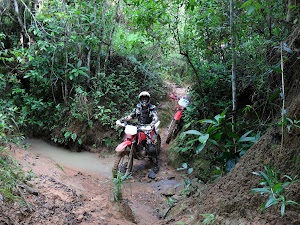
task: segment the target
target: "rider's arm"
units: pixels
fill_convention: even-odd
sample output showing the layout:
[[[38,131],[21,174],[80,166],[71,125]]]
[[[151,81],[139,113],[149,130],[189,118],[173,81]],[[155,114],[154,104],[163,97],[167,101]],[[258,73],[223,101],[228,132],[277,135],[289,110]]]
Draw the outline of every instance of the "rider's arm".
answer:
[[[136,107],[130,114],[126,116],[121,118],[120,121],[126,121],[126,122],[131,120],[136,117],[137,114],[136,109],[137,111]]]
[[[130,116],[132,115],[128,115],[128,116],[123,117],[119,120],[122,121],[126,121],[126,122],[131,120],[134,119]]]
[[[152,113],[151,117],[152,115],[152,122],[150,124],[151,127],[155,127],[153,126],[159,121],[158,116],[156,110],[153,110]]]

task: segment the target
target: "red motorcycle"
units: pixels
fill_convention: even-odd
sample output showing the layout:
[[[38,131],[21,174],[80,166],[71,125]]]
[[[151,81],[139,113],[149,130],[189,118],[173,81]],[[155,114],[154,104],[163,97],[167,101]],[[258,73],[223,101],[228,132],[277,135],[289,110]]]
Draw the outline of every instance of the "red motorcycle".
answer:
[[[140,159],[150,158],[149,152],[148,150],[148,146],[146,142],[146,136],[145,131],[151,131],[151,140],[155,147],[158,155],[160,151],[161,142],[161,138],[159,134],[159,130],[158,127],[161,121],[158,121],[152,129],[149,125],[139,125],[139,126],[127,124],[126,122],[121,123],[118,125],[125,128],[125,138],[123,142],[117,146],[115,150],[118,154],[118,158],[116,160],[114,164],[113,171],[112,170],[114,178],[116,178],[119,172],[122,176],[127,175],[132,172],[133,164],[133,159],[142,160]]]
[[[183,97],[181,98],[172,94],[171,93],[170,98],[176,101],[178,101],[177,104],[178,104],[175,108],[176,113],[175,113],[174,117],[171,122],[168,129],[168,135],[167,133],[166,143],[169,144],[171,140],[175,138],[178,132],[181,128],[183,123],[182,118],[183,112],[189,104],[190,102],[187,97]]]

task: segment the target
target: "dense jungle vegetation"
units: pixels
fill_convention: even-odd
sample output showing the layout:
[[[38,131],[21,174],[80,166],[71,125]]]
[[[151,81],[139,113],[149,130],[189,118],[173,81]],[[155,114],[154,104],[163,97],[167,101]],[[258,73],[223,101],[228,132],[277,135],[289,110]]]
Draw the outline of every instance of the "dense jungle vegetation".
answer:
[[[171,153],[175,166],[188,166],[197,171],[195,175],[205,181],[211,181],[229,172],[250,147],[271,127],[299,128],[299,118],[289,117],[285,103],[287,93],[299,84],[295,80],[289,67],[299,62],[299,33],[292,35],[299,24],[299,10],[300,2],[296,0],[277,0],[273,1],[249,0],[224,1],[220,0],[143,0],[117,0],[113,1],[99,0],[88,1],[84,0],[67,1],[63,0],[2,0],[0,4],[0,88],[1,92],[0,107],[1,156],[5,151],[4,144],[13,141],[21,141],[24,136],[34,136],[41,137],[76,150],[98,148],[102,146],[115,147],[114,139],[117,135],[114,126],[117,119],[131,111],[137,101],[137,96],[140,91],[147,90],[151,92],[153,104],[157,104],[168,96],[165,87],[166,80],[188,87],[192,103],[187,110],[183,132],[172,145]],[[6,170],[7,157],[1,157],[1,170]],[[12,188],[0,181],[1,191]]]

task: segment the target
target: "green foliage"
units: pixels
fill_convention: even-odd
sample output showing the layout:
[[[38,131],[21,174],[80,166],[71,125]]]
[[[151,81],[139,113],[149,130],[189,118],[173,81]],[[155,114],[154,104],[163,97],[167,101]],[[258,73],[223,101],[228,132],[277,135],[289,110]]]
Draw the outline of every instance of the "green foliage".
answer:
[[[215,223],[214,222],[218,219],[216,219],[214,214],[199,214],[204,217],[206,218],[201,222],[206,225],[207,224],[211,225]]]
[[[196,122],[204,118],[210,118],[222,110],[231,106],[231,32],[228,3],[219,0],[189,1],[160,1],[158,5],[155,1],[128,0],[117,5],[103,0],[66,2],[57,0],[51,0],[41,8],[34,12],[35,18],[22,5],[20,16],[28,26],[24,41],[20,44],[21,25],[8,13],[2,14],[3,30],[0,34],[0,86],[7,97],[12,98],[24,122],[21,128],[51,135],[52,140],[67,144],[84,144],[87,131],[97,128],[106,129],[113,128],[115,120],[133,108],[138,92],[145,89],[151,91],[156,104],[162,97],[161,90],[164,86],[158,76],[166,80],[170,79],[181,85],[182,81],[190,84],[190,94],[194,100],[185,116],[185,121],[194,130],[202,130],[202,124]],[[238,106],[251,105],[253,99],[259,98],[254,112],[261,117],[254,124],[250,121],[251,126],[248,130],[263,131],[266,127],[260,125],[264,119],[269,121],[268,109],[274,107],[278,94],[270,82],[270,73],[278,70],[278,61],[269,55],[278,50],[279,42],[285,39],[290,34],[291,25],[285,20],[288,8],[279,2],[250,0],[234,3],[235,19],[235,32],[238,42],[235,48],[237,53],[238,99],[243,98],[242,91],[251,90],[247,97],[249,101]],[[206,142],[214,142],[209,133],[198,137],[199,144],[198,153]],[[188,153],[194,146],[182,147],[182,152]],[[6,13],[14,10],[11,3]],[[291,50],[284,45],[284,50],[290,54]],[[71,132],[73,136],[65,137],[66,132]],[[296,22],[300,16],[296,15],[292,23]],[[235,143],[230,143],[230,148],[236,148]],[[33,2],[24,2],[31,8]],[[245,124],[238,121],[237,128]],[[1,6],[6,7],[4,1]],[[77,130],[73,127],[83,128]]]
[[[114,121],[132,109],[137,100],[138,93],[143,90],[150,90],[155,102],[161,98],[160,81],[147,63],[147,49],[151,45],[148,40],[149,46],[142,44],[141,36],[138,32],[134,34],[125,27],[115,21],[116,5],[97,0],[96,2],[82,1],[74,1],[68,4],[57,0],[51,0],[49,3],[35,12],[35,24],[28,21],[29,27],[27,32],[33,43],[25,48],[20,46],[18,42],[12,43],[8,37],[6,29],[0,36],[0,60],[6,63],[4,67],[7,74],[0,73],[0,87],[5,97],[13,100],[13,104],[17,106],[23,121],[21,129],[32,130],[37,135],[44,134],[51,135],[51,139],[56,142],[68,145],[83,144],[86,140],[86,132],[95,128],[110,129],[114,127]],[[124,51],[119,47],[123,41],[130,51]],[[131,35],[122,35],[124,30]],[[82,126],[82,130],[73,128]],[[17,39],[20,32],[15,32]],[[16,68],[12,73],[9,68]],[[0,72],[2,72],[2,64],[0,64]],[[112,35],[114,41],[110,44]],[[7,45],[12,48],[6,49]]]
[[[20,113],[18,109],[15,105],[13,105],[12,101],[4,100],[0,100],[0,143],[3,145],[8,143],[9,142],[13,142],[18,143],[24,139],[24,138],[20,132],[20,128],[23,124],[24,122],[24,118]]]
[[[277,204],[281,205],[281,215],[283,218],[285,211],[286,204],[287,205],[300,205],[296,202],[291,200],[287,200],[286,197],[285,192],[285,188],[289,185],[293,183],[299,182],[299,180],[295,180],[296,176],[293,180],[292,178],[286,175],[283,176],[283,178],[286,178],[290,181],[284,182],[280,182],[278,176],[280,172],[279,172],[270,167],[266,165],[264,167],[266,173],[262,172],[263,171],[255,172],[251,172],[256,175],[257,175],[263,179],[259,184],[265,187],[261,188],[256,188],[252,189],[253,193],[260,193],[261,195],[265,194],[269,195],[268,197],[268,201],[261,205],[260,209],[265,210],[271,206]]]
[[[131,178],[132,176],[131,174],[127,174],[123,176],[122,175],[118,170],[117,176],[116,179],[113,175],[113,189],[112,187],[113,200],[117,202],[122,200],[124,184],[125,184],[127,180]]]
[[[13,167],[5,156],[4,157],[2,152],[6,150],[2,148],[4,147],[1,147],[0,166],[1,175],[0,176],[1,181],[0,186],[0,193],[4,195],[5,200],[10,201],[8,200],[15,201],[21,203],[21,198],[18,194],[16,188],[18,180],[19,179],[15,177],[15,171]]]
[[[63,171],[64,171],[64,167],[61,165],[57,163],[55,165]]]
[[[199,188],[198,187],[197,182],[199,182],[200,181],[196,178],[195,178],[191,180],[189,177],[189,175],[193,172],[193,168],[188,168],[188,167],[187,163],[183,163],[181,168],[177,168],[177,170],[187,170],[187,173],[182,175],[184,182],[183,184],[179,185],[179,186],[183,185],[184,187],[184,188],[181,194],[184,196],[188,196],[194,191]]]
[[[24,204],[24,200],[20,194],[19,189],[19,185],[25,181],[23,180],[27,180],[31,178],[30,171],[28,174],[23,172],[18,166],[16,162],[9,156],[8,152],[8,148],[1,146],[0,149],[0,195],[3,195],[4,200],[7,201],[12,201],[18,203],[19,205],[23,205]]]
[[[300,120],[295,120],[297,119],[292,120],[291,118],[287,117],[286,113],[285,109],[283,115],[283,120],[281,119],[278,123],[277,121],[276,126],[285,126],[289,133],[292,127],[299,128],[300,128],[300,126],[296,124],[300,124]]]
[[[25,174],[18,166],[18,165],[9,155],[10,142],[20,143],[24,138],[20,132],[18,127],[22,126],[23,120],[22,116],[19,115],[19,111],[17,107],[13,105],[12,101],[4,100],[0,100],[0,163],[0,195],[3,195],[4,201],[11,201],[16,202],[21,205],[23,205],[24,201],[20,195],[18,186],[25,180],[31,178],[30,172]]]
[[[209,148],[219,153],[215,159],[223,163],[225,169],[225,173],[228,173],[235,165],[238,161],[241,156],[251,147],[253,143],[259,139],[260,135],[250,136],[249,135],[252,131],[247,132],[241,136],[234,132],[232,132],[232,122],[226,122],[225,110],[224,112],[216,116],[212,119],[207,119],[199,120],[198,122],[207,126],[206,131],[203,133],[196,130],[189,130],[183,133],[182,136],[189,134],[197,137],[186,142],[186,145],[192,145],[196,154],[200,154],[200,152],[206,147],[207,143],[211,143],[213,147]],[[216,174],[220,174],[219,172]]]

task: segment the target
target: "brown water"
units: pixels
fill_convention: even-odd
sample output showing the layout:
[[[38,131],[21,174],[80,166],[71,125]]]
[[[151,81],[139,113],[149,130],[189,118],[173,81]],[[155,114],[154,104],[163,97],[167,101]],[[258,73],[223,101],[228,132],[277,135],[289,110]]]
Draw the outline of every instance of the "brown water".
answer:
[[[35,153],[49,158],[56,162],[60,165],[78,170],[85,171],[101,175],[105,177],[112,177],[112,168],[116,157],[108,158],[100,158],[98,154],[94,153],[86,152],[71,152],[71,151],[61,147],[57,147],[49,144],[41,140],[37,139],[29,139],[25,141],[31,146],[31,150]]]

